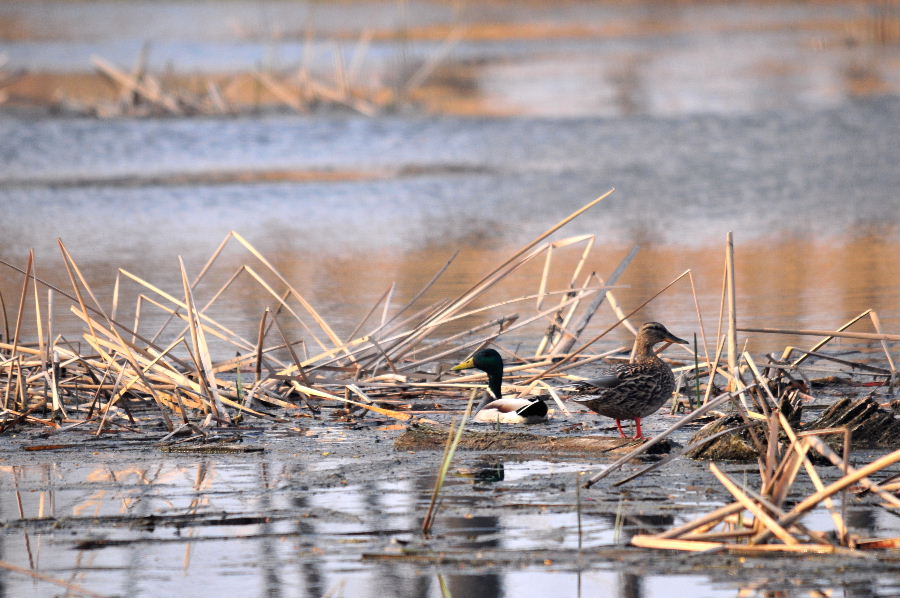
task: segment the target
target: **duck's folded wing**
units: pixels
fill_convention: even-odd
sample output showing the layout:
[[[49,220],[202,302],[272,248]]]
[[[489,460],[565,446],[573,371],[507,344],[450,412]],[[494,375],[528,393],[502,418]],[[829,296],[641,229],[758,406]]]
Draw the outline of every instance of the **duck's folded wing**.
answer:
[[[576,388],[581,392],[589,392],[601,389],[607,389],[614,388],[620,384],[622,380],[617,372],[609,372],[599,377],[578,382]]]
[[[522,416],[543,416],[547,414],[548,408],[545,402],[541,400],[533,401],[521,398],[504,398],[489,402],[482,407],[480,411],[485,411],[492,410],[501,413],[516,413]]]
[[[539,399],[539,400],[532,401],[516,410],[518,414],[524,417],[545,417],[548,413],[548,406],[544,401]]]

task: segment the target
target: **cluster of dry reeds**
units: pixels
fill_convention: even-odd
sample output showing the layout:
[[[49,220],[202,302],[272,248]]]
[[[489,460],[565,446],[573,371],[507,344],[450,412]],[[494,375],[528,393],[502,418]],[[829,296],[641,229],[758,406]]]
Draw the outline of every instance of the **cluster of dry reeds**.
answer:
[[[422,85],[462,37],[462,29],[454,28],[436,51],[406,77],[387,85],[364,67],[373,35],[368,29],[361,34],[347,60],[338,42],[333,43],[333,71],[328,73],[312,68],[314,36],[308,31],[300,64],[296,67],[283,69],[259,68],[251,72],[224,77],[211,75],[204,78],[174,78],[167,84],[147,69],[149,45],[145,45],[133,67],[128,71],[99,56],[92,56],[91,61],[98,72],[118,89],[118,99],[115,103],[99,102],[86,108],[100,117],[163,115],[179,116],[200,114],[211,115],[235,114],[264,104],[282,106],[298,112],[307,112],[317,107],[339,107],[349,109],[367,116],[372,116],[408,100],[415,89]],[[248,85],[254,88],[252,93],[245,92]]]
[[[460,295],[423,306],[418,301],[450,266],[452,259],[407,303],[391,313],[391,286],[344,341],[303,295],[270,261],[238,233],[230,232],[193,280],[180,262],[182,292],[178,297],[124,269],[119,270],[111,304],[105,307],[63,242],[59,244],[71,287],[66,291],[39,278],[32,251],[24,268],[2,262],[23,277],[14,317],[2,304],[6,342],[0,343],[0,433],[24,422],[52,427],[93,423],[99,433],[109,426],[138,429],[148,422],[162,421],[168,430],[232,424],[237,417],[248,416],[286,422],[292,417],[314,415],[322,403],[337,404],[407,421],[413,416],[390,406],[392,398],[438,393],[458,396],[480,383],[481,373],[441,382],[439,369],[428,374],[422,371],[523,327],[546,320],[551,323],[535,359],[511,372],[514,388],[516,379],[532,378],[576,341],[600,303],[584,308],[585,300],[603,288],[594,274],[581,276],[594,239],[587,235],[550,243],[547,237],[610,194],[612,190],[556,224],[491,271]],[[254,281],[271,299],[272,306],[261,313],[257,338],[245,339],[209,315],[210,310],[238,279]],[[540,289],[534,294],[479,307],[471,305],[512,273],[543,256],[545,260]],[[206,278],[227,244],[237,242],[254,261],[240,265],[203,306],[195,299],[194,290]],[[546,287],[555,248],[575,244],[584,246],[568,289],[553,292]],[[530,300],[537,302],[537,313],[525,319],[510,314],[490,319],[464,331],[442,336],[449,325]],[[54,314],[60,301],[69,302],[69,312],[83,324],[82,344],[54,333]],[[118,315],[119,282],[139,285],[134,321],[126,324]],[[150,309],[168,318],[159,330],[148,332],[142,324]],[[302,330],[301,338],[290,338],[289,328]],[[582,356],[573,366],[598,358]],[[34,319],[26,318],[27,305],[34,313]],[[226,352],[236,357],[215,359]],[[368,323],[380,311],[380,321]]]
[[[711,472],[736,500],[688,523],[656,535],[638,535],[632,538],[632,544],[642,547],[694,551],[725,551],[737,553],[794,552],[817,553],[832,553],[881,548],[900,548],[900,537],[882,538],[863,538],[849,532],[845,523],[847,502],[843,497],[843,492],[854,484],[879,495],[890,508],[900,509],[900,500],[887,488],[881,487],[869,478],[900,460],[900,450],[895,450],[858,469],[850,466],[850,434],[847,428],[813,430],[797,433],[784,415],[776,408],[766,415],[749,412],[753,421],[760,422],[764,432],[754,439],[760,443],[758,459],[761,478],[759,491],[743,487],[712,462],[709,466]],[[828,509],[834,524],[834,533],[811,530],[800,522],[802,516],[823,504]],[[842,471],[844,476],[825,486],[810,457],[811,450],[819,453]],[[816,490],[790,507],[786,504],[801,468],[805,470]],[[842,434],[844,439],[842,457],[835,453],[820,437],[830,434]],[[779,441],[782,434],[790,442],[785,450]],[[839,509],[831,498],[842,493]]]
[[[596,362],[612,353],[591,353],[589,348],[619,325],[631,326],[628,318],[682,279],[694,283],[689,269],[626,314],[610,291],[635,255],[634,249],[605,281],[585,268],[595,240],[588,234],[548,243],[548,237],[611,194],[612,189],[546,230],[457,296],[422,305],[420,300],[452,264],[453,258],[410,300],[392,312],[393,285],[383,294],[345,340],[271,262],[238,233],[229,233],[193,280],[181,262],[182,292],[176,296],[131,272],[119,269],[110,305],[104,306],[63,242],[59,243],[71,287],[66,291],[39,278],[33,253],[24,268],[2,262],[23,277],[14,317],[0,295],[5,336],[0,346],[0,433],[25,423],[54,427],[94,424],[97,434],[110,427],[142,430],[149,423],[162,422],[169,431],[230,424],[245,415],[279,423],[316,415],[326,405],[408,421],[414,416],[403,408],[411,398],[458,398],[484,383],[481,372],[444,380],[443,368],[462,355],[528,326],[547,325],[534,355],[507,369],[507,388],[522,394],[551,394],[563,414],[570,415],[549,380],[558,377],[577,379],[570,370]],[[697,384],[705,376],[707,407],[715,376],[723,376],[736,391],[746,387],[742,375],[765,376],[747,352],[736,352],[733,272],[729,266],[722,304],[729,297],[728,334],[722,334],[714,359],[688,351],[691,364],[676,369]],[[257,338],[246,339],[211,316],[211,310],[239,279],[253,281],[272,302],[260,315]],[[543,257],[544,265],[536,293],[472,307],[513,272]],[[194,295],[229,243],[240,245],[252,260],[239,266],[202,306]],[[564,290],[549,290],[555,252],[566,247],[581,250]],[[75,342],[55,333],[54,317],[60,302],[68,303],[69,313],[83,325],[83,337]],[[119,283],[138,285],[133,323],[118,316]],[[583,335],[602,304],[611,308],[616,321],[586,340]],[[536,313],[527,318],[496,312],[534,300]],[[158,330],[146,331],[147,309],[166,321]],[[460,333],[457,325],[491,314],[489,318]],[[704,351],[707,343],[699,306],[694,294]],[[729,368],[718,366],[725,344],[728,348]],[[802,355],[798,362],[818,352],[822,342]],[[768,367],[787,376],[785,367],[772,363]],[[892,340],[889,335],[853,334]]]

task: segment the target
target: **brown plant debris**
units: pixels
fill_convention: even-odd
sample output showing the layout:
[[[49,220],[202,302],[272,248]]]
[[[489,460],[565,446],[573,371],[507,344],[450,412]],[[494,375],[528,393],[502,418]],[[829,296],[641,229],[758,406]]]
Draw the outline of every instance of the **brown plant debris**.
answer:
[[[873,482],[871,476],[900,461],[900,450],[893,451],[859,468],[850,466],[848,433],[845,429],[830,429],[796,433],[785,415],[773,408],[768,416],[752,417],[763,422],[765,453],[757,452],[760,474],[760,488],[756,490],[740,485],[714,463],[709,464],[711,472],[736,500],[695,520],[659,534],[634,536],[632,542],[635,546],[660,549],[748,554],[766,554],[776,552],[859,555],[865,550],[890,549],[900,545],[900,538],[864,538],[852,533],[844,520],[844,509],[836,506],[831,498],[839,493],[844,501],[843,491],[856,484],[878,494],[891,509],[900,509],[900,500]],[[802,515],[823,504],[829,511],[834,524],[833,534],[809,529],[801,523]],[[815,451],[839,467],[845,475],[826,486],[809,457],[810,451]],[[802,469],[815,486],[815,491],[802,500],[787,500]],[[837,456],[818,436],[842,432],[845,439],[843,458]],[[785,448],[778,442],[781,436],[786,437],[788,444]]]
[[[834,403],[815,419],[804,424],[800,422],[802,407],[798,400],[788,404],[783,402],[782,407],[792,425],[808,433],[829,429],[840,428],[849,430],[853,448],[888,448],[900,446],[900,419],[891,411],[883,408],[871,397],[857,399],[843,398]],[[701,445],[687,453],[690,458],[718,461],[730,461],[751,462],[756,460],[758,452],[753,443],[751,433],[747,428],[718,437],[709,443]],[[701,428],[691,439],[691,445],[722,431],[740,425],[744,420],[737,414],[724,415]],[[840,450],[841,438],[831,435],[826,441],[836,450]],[[783,435],[778,442],[783,443],[787,440]]]

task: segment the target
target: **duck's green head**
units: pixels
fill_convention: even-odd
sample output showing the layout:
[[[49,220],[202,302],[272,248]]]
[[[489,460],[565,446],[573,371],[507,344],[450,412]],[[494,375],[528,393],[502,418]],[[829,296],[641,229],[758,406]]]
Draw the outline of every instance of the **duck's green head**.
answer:
[[[494,349],[489,348],[478,351],[474,356],[452,368],[454,371],[474,368],[486,372],[488,376],[488,385],[494,398],[500,398],[503,372],[503,361],[501,355]]]
[[[494,349],[489,348],[477,352],[474,356],[452,368],[455,371],[474,368],[481,370],[489,374],[498,373],[502,375],[503,367],[503,361],[501,355]]]

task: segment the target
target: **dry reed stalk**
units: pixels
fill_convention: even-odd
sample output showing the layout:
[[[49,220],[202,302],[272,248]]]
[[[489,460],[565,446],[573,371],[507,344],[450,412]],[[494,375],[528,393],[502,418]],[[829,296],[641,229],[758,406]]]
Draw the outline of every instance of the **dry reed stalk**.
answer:
[[[562,372],[578,368],[615,355],[620,354],[628,350],[627,346],[619,346],[619,347],[600,353],[584,357],[570,362],[562,367],[558,368],[553,374],[555,376],[561,375]],[[553,357],[565,358],[568,354],[560,354]],[[570,374],[566,378],[575,379]],[[580,376],[577,380],[584,380]],[[545,378],[549,376],[542,376]]]
[[[406,356],[407,359],[412,359],[416,356],[426,351],[433,351],[435,348],[446,345],[450,345],[461,339],[490,328],[497,327],[504,328],[519,318],[514,314],[510,316],[504,316],[479,324],[468,329],[442,339],[430,345],[411,350]]]
[[[893,464],[900,461],[900,450],[892,452],[845,476],[811,495],[799,503],[789,512],[785,516],[778,519],[778,524],[784,526],[792,524],[804,514],[816,506],[825,499],[856,483],[860,480]],[[762,531],[751,539],[752,544],[761,542],[768,537],[768,531]]]
[[[726,335],[721,335],[714,360],[711,367],[709,369],[709,376],[706,390],[704,394],[703,404],[705,405],[708,402],[711,395],[714,384],[714,380],[716,373],[722,373],[718,366],[719,362],[727,340]]]
[[[362,31],[354,49],[347,71],[347,80],[352,81],[357,79],[361,68],[366,58],[374,35],[371,29],[367,28]]]
[[[201,326],[205,332],[244,350],[251,349],[255,346],[230,331],[220,326],[207,316],[201,316],[202,319],[206,319],[211,323],[205,324],[201,322]],[[169,307],[149,296],[142,294],[138,297],[163,312],[183,320],[186,324],[185,328],[177,336],[183,336],[190,331],[189,317],[181,306],[174,308]]]
[[[611,485],[617,487],[625,484],[643,475],[661,467],[699,447],[727,434],[738,432],[752,427],[747,423],[736,426],[720,431],[697,442],[693,443],[681,450],[670,452],[667,456],[624,478],[618,480]]]
[[[111,319],[116,320],[117,316],[119,301],[120,281],[121,277],[121,273],[117,271],[115,276],[112,297],[110,311],[110,315]]]
[[[240,243],[292,292],[291,293],[316,322],[320,327],[337,347],[345,345],[328,324],[313,307],[260,252],[242,236],[238,232],[232,231],[232,236]],[[351,361],[353,361],[353,357],[347,354]]]
[[[43,286],[72,301],[78,302],[83,311],[89,311],[110,320],[106,314],[100,309],[89,306],[80,297],[80,290],[76,288],[75,296],[50,283],[39,278],[35,279]],[[136,330],[112,319],[111,321],[113,328],[123,331],[134,336],[134,338],[145,343],[150,347],[160,349],[153,341],[137,333]],[[26,270],[0,259],[0,264],[7,266],[7,267],[24,275]],[[181,366],[188,369],[188,365],[173,355],[172,359]],[[74,286],[74,279],[70,273],[70,279]],[[22,351],[26,348],[20,347],[19,350]],[[132,341],[133,346],[136,341]]]
[[[498,275],[502,273],[509,267],[544,240],[570,222],[611,195],[616,190],[612,188],[597,198],[589,202],[555,224],[515,252],[512,255],[452,301],[445,311],[433,319],[438,319],[452,315],[462,307],[495,283]]]
[[[379,353],[390,369],[395,375],[399,375],[399,371],[394,363],[381,346],[375,339],[376,338],[371,338],[370,341],[375,348]],[[372,376],[376,375],[377,371],[376,369],[372,369]]]
[[[788,347],[794,352],[799,352],[803,354],[803,357],[813,357],[852,367],[853,368],[863,370],[877,375],[890,376],[891,372],[890,370],[873,366],[859,362],[850,361],[819,352],[808,351],[792,347]],[[767,367],[790,370],[795,368],[793,363],[787,366],[776,364],[771,364]],[[839,373],[844,370],[828,370],[813,368],[805,368],[804,371],[823,371]]]
[[[152,291],[176,307],[169,308],[147,296],[143,296],[145,300],[170,314],[170,318],[179,317],[187,322],[188,318],[183,312],[187,311],[187,306],[184,302],[149,282],[137,276],[126,270],[120,268],[119,271],[136,283]],[[199,310],[200,319],[208,324],[203,328],[208,332],[245,349],[253,347],[253,343],[241,337],[236,333]],[[164,329],[160,329],[151,339],[155,341]],[[187,332],[187,326],[178,336]],[[213,331],[217,328],[219,332]]]
[[[845,459],[841,459],[828,445],[812,434],[816,434],[825,432],[825,430],[817,430],[809,433],[802,433],[797,436],[803,437],[810,445],[814,449],[830,461],[846,475],[850,475],[856,473],[856,469],[848,465]],[[874,482],[867,477],[859,479],[860,486],[878,494],[878,496],[890,504],[896,509],[900,509],[900,500],[888,491],[881,488],[880,485]]]
[[[65,588],[67,594],[72,593],[78,594],[95,598],[105,598],[104,594],[99,594],[77,584],[72,583],[65,580],[52,577],[34,570],[34,568],[24,568],[5,561],[0,560],[0,568],[27,576],[29,576],[35,580],[46,582]]]
[[[769,531],[780,539],[786,544],[791,545],[800,544],[793,536],[766,513],[756,501],[752,499],[743,491],[723,472],[717,467],[715,463],[710,463],[710,470],[716,477],[737,500],[741,505],[752,513]]]
[[[405,371],[436,360],[458,352],[463,349],[479,345],[491,341],[499,335],[499,331],[498,334],[491,335],[473,340],[466,343],[438,353],[431,356],[403,366],[400,371]],[[547,316],[558,309],[558,307],[551,307],[531,317],[516,323],[508,327],[503,327],[500,332],[504,333],[508,333],[528,325]],[[581,293],[574,298],[568,300],[563,304],[566,305],[582,299]]]
[[[228,425],[231,420],[220,399],[216,379],[212,367],[212,362],[205,336],[200,320],[200,315],[196,310],[190,285],[183,259],[179,255],[178,260],[181,273],[183,289],[185,294],[185,303],[189,320],[193,350],[192,352],[198,362],[197,373],[203,385],[203,389],[210,401],[214,416]]]
[[[402,342],[423,331],[432,331],[443,325],[503,306],[535,298],[537,295],[526,295],[517,298],[506,300],[467,311],[447,318],[441,321],[425,325],[426,321],[449,305],[449,301],[445,300],[437,303],[434,307],[430,307],[420,311],[419,315],[431,312],[415,328],[399,333],[394,332],[399,325],[384,332],[393,335],[382,339],[382,343],[393,342],[396,347]],[[427,346],[423,346],[418,349],[410,348],[404,356],[408,359],[426,350],[432,350],[437,347],[448,344],[452,341],[472,333],[477,330],[488,328],[490,324],[480,324],[468,330],[438,341]],[[507,323],[516,320],[519,316],[505,316],[493,321],[493,323]],[[548,295],[569,293],[567,291],[548,292]],[[372,362],[364,365],[364,369],[372,369]],[[407,323],[416,318],[412,317],[404,321]],[[598,289],[585,289],[585,291],[594,291]],[[529,323],[537,319],[532,317]],[[423,336],[417,340],[422,340]]]
[[[38,341],[38,348],[41,354],[41,359],[43,364],[43,368],[46,372],[46,362],[50,359],[47,350],[47,345],[44,336],[43,325],[39,295],[39,290],[36,281],[36,262],[33,256],[33,248],[30,252],[32,265],[32,270],[31,277],[33,282],[32,287],[35,311],[36,334]]]
[[[800,443],[792,442],[785,456],[770,483],[771,489],[768,493],[773,503],[780,507],[784,502],[801,468],[806,464],[809,445],[805,442]]]
[[[377,108],[372,102],[354,95],[349,95],[342,93],[341,89],[336,89],[306,74],[302,76],[302,82],[311,96],[320,98],[327,101],[346,106],[356,111],[365,116],[375,116],[378,112]]]
[[[467,27],[456,24],[449,32],[441,45],[407,80],[400,92],[401,97],[406,97],[427,80],[437,66],[449,55],[452,50],[463,38],[466,32]]]
[[[738,358],[736,336],[737,331],[736,314],[736,290],[734,264],[734,251],[733,234],[730,230],[726,236],[726,254],[725,258],[726,268],[727,290],[728,318],[728,366],[733,379],[733,384],[735,384],[739,376],[737,362]],[[730,385],[728,390],[735,390],[739,387]]]
[[[696,313],[701,334],[701,338],[703,343],[704,352],[706,361],[710,362],[709,350],[707,338],[700,307],[693,278],[692,272],[689,276],[689,280]],[[696,353],[696,349],[695,347],[694,353]]]
[[[391,284],[374,303],[366,314],[354,328],[348,336],[351,339],[355,339],[357,334],[371,317],[377,309],[379,305],[386,301],[386,300],[391,293],[396,283],[391,283]],[[378,327],[379,329],[383,324]]]
[[[26,355],[37,356],[41,355],[39,350],[17,344],[4,343],[0,342],[0,348],[8,351],[12,351],[15,346],[16,350],[16,353]]]
[[[892,376],[896,375],[897,371],[889,349],[885,340],[881,338],[880,343],[887,359]],[[882,334],[880,319],[878,316],[876,311],[871,310],[869,314],[874,328],[878,334]]]
[[[517,297],[506,299],[482,306],[444,318],[440,322],[426,325],[429,328],[433,328],[467,318],[513,304],[535,299],[539,294],[528,294]],[[606,286],[599,286],[595,287],[582,288],[579,292],[586,294],[608,291],[610,287]],[[544,294],[548,296],[563,295],[568,295],[572,291],[568,290],[548,291]],[[568,300],[563,299],[563,306],[571,305],[571,298]],[[551,313],[552,309],[539,312],[545,315]]]
[[[10,393],[12,387],[11,383],[13,370],[13,363],[16,359],[19,348],[20,334],[24,315],[25,303],[28,291],[29,281],[32,277],[32,273],[34,258],[33,250],[30,250],[28,259],[17,311],[16,321],[7,371],[7,380],[11,382],[6,387],[4,394],[3,408],[8,410]],[[24,403],[20,409],[25,410]]]
[[[552,327],[555,331],[556,340],[550,345],[549,352],[554,355],[561,353],[558,348],[566,339],[576,338],[575,333],[569,329],[573,317],[580,306],[581,300],[579,299],[571,304],[566,310],[561,309],[554,315]],[[569,297],[573,297],[590,289],[591,282],[596,277],[595,273],[591,273],[585,279],[579,290],[573,290],[565,296]],[[582,298],[587,295],[581,295]]]
[[[867,315],[872,310],[866,310],[850,320],[837,329],[842,332]],[[833,336],[827,336],[812,346],[809,350],[811,352],[815,352],[822,348],[834,338]],[[792,362],[791,366],[797,366],[804,362],[809,357],[804,355]],[[789,347],[782,356],[782,360],[785,361],[790,357],[791,348]]]
[[[890,341],[896,342],[900,341],[900,335],[852,332],[834,331],[815,329],[790,329],[780,328],[743,327],[736,329],[741,332],[754,332],[772,334],[782,334],[804,336],[826,336],[855,339],[859,340]]]
[[[630,312],[625,317],[620,319],[577,349],[549,368],[529,379],[525,384],[531,384],[551,373],[555,371],[574,358],[614,329],[628,317],[639,311],[657,297],[667,290],[691,271],[686,270],[661,289]]]
[[[644,548],[675,550],[699,552],[723,548],[728,546],[721,542],[672,539],[649,535],[640,534],[631,537],[631,544],[637,547]]]
[[[299,392],[309,395],[338,401],[346,404],[355,406],[401,421],[407,422],[413,419],[413,416],[407,413],[397,411],[380,407],[374,404],[368,404],[355,401],[316,389],[304,386],[296,381],[291,381],[292,386]],[[427,423],[437,423],[425,418],[419,418],[419,421]]]
[[[152,104],[156,105],[173,114],[178,114],[182,113],[177,101],[171,96],[160,91],[157,85],[136,79],[98,55],[91,55],[91,61],[95,67],[120,87],[143,97]]]
[[[738,501],[718,508],[711,512],[696,519],[656,535],[659,539],[671,539],[685,536],[698,529],[710,529],[726,518],[741,512],[745,509]]]
[[[508,276],[513,272],[535,258],[547,249],[547,244],[513,260],[503,270],[487,277],[485,284],[471,286],[472,292],[450,302],[447,306],[419,324],[410,335],[387,348],[386,351],[398,359],[404,356],[415,345],[422,342],[440,326],[450,321],[454,316],[458,316],[460,310]]]
[[[3,323],[4,327],[4,334],[3,338],[9,341],[10,337],[10,332],[8,315],[5,301],[3,297],[2,291],[0,291],[0,312],[2,312]]]
[[[191,287],[193,290],[199,284],[221,255],[231,238],[231,234],[229,231],[211,255],[204,264],[200,271],[192,282]],[[213,296],[201,311],[206,311],[224,290],[228,288],[243,268],[239,268]],[[163,332],[175,317],[173,313],[163,323],[152,338],[154,342]],[[186,327],[180,334],[176,334],[176,336],[182,336],[188,332]],[[117,279],[119,273],[117,271]]]
[[[638,333],[637,327],[628,320],[629,316],[625,315],[624,311],[613,293],[610,290],[607,294],[607,302],[610,309],[616,317],[621,319],[622,324],[632,335],[636,337]],[[633,357],[633,351],[631,356]]]
[[[598,294],[598,295],[583,315],[581,321],[575,329],[573,336],[563,343],[557,349],[559,353],[569,353],[608,295],[605,291]],[[600,281],[602,285],[611,288],[615,286],[621,276],[636,256],[640,248],[640,245],[635,245],[617,267],[606,281]]]
[[[383,346],[388,343],[398,344],[418,332],[422,322],[437,313],[449,304],[449,300],[441,300],[416,311],[403,319],[376,330],[366,336],[349,342],[357,344],[363,343],[363,346],[353,351],[360,361],[367,359],[370,360],[362,364],[362,369],[371,370],[373,365],[383,356],[369,341],[371,337],[377,336]],[[404,326],[414,326],[410,329],[403,329]],[[419,352],[415,348],[412,352]]]
[[[413,305],[426,293],[427,293],[449,268],[459,255],[460,251],[456,250],[453,254],[447,261],[432,277],[412,298],[385,323],[382,326],[388,325],[397,319]],[[375,333],[373,331],[370,335]]]
[[[138,376],[131,376],[126,384],[114,392],[102,410],[102,419],[98,431],[98,436],[104,426],[110,409],[133,387],[137,385],[139,381],[143,381],[146,379]],[[153,367],[163,358],[178,345],[184,342],[184,338],[182,337],[172,343],[161,353],[145,366],[143,368],[143,375],[148,374]],[[124,368],[120,370],[120,376],[115,386],[118,386],[122,377],[127,374]],[[145,385],[148,393],[149,391],[149,384]]]
[[[470,394],[466,408],[462,416],[457,430],[454,431],[452,422],[448,435],[448,439],[443,458],[431,497],[429,507],[423,520],[422,530],[423,534],[428,535],[432,527],[437,507],[438,498],[457,447],[462,437],[465,426],[468,419],[471,414],[477,392],[474,389]]]
[[[285,332],[281,324],[276,315],[273,315],[273,321],[277,328],[285,346],[288,350],[295,368],[305,386],[312,386],[300,362],[300,360],[293,348],[292,344],[288,342]]]
[[[539,286],[538,298],[536,309],[541,310],[544,297],[546,292],[554,250],[584,242],[585,246],[579,259],[574,268],[568,285],[569,293],[574,292],[578,278],[595,241],[595,235],[581,235],[554,242],[549,244],[546,253],[545,262]],[[552,337],[561,330],[565,329],[568,318],[562,316],[562,307],[555,316],[547,332],[539,343],[535,356],[540,356],[548,344],[552,342]],[[577,303],[570,306],[569,315],[577,308]],[[590,275],[581,287],[587,287],[591,278]],[[559,298],[562,303],[568,294]]]
[[[272,77],[269,73],[262,71],[253,71],[251,75],[270,93],[279,101],[294,110],[301,113],[308,112],[308,106],[300,94],[294,92]]]
[[[261,380],[263,357],[263,345],[265,337],[266,327],[266,321],[270,312],[268,306],[262,313],[258,330],[258,338],[256,348],[255,384],[258,385]]]
[[[140,328],[141,319],[143,311],[143,303],[146,296],[140,292],[137,297],[135,304],[135,313],[132,331],[131,340],[132,344],[137,344],[137,332]],[[155,343],[158,337],[158,334],[151,339],[151,342]]]
[[[765,392],[765,394],[772,403],[768,405],[764,399],[761,403],[761,405],[765,414],[768,416],[769,408],[773,409],[777,407],[778,403],[769,386],[770,381],[766,376],[762,375],[751,355],[745,350],[741,355],[742,359],[748,366],[758,384],[758,388],[762,388]]]

